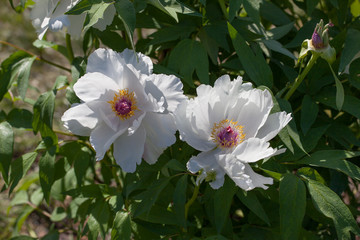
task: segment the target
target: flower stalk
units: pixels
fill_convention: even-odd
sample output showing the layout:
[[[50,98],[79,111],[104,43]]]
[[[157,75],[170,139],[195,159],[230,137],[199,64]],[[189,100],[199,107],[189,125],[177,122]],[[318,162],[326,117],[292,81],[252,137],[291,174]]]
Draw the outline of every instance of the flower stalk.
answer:
[[[303,80],[311,69],[315,63],[317,59],[320,55],[318,54],[313,54],[310,59],[305,68],[301,73],[295,80],[295,81],[291,87],[290,89],[285,96],[285,100],[289,100],[289,99],[300,85],[301,84]]]
[[[68,58],[70,62],[71,64],[74,58],[74,55],[72,46],[71,42],[71,38],[70,34],[67,33],[66,36],[66,43],[68,55]]]
[[[195,184],[195,186],[194,191],[192,196],[189,200],[185,205],[185,218],[186,220],[188,216],[188,212],[190,207],[196,199],[198,195],[199,191],[200,183],[199,184]]]

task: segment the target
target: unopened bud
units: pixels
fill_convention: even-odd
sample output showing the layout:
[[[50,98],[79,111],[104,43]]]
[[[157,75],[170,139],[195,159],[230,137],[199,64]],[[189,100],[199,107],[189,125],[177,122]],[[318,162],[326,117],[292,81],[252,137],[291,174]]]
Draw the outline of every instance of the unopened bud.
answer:
[[[331,23],[329,23],[324,26],[323,20],[321,19],[319,23],[316,26],[313,33],[312,38],[312,44],[315,49],[321,49],[326,48],[329,44],[329,37],[328,28],[333,26],[333,24]]]

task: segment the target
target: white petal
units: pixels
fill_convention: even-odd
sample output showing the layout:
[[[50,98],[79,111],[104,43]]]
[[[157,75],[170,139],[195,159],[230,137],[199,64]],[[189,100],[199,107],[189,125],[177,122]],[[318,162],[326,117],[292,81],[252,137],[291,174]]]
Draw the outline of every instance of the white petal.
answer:
[[[234,120],[238,122],[238,124],[244,126],[243,130],[247,138],[255,137],[258,131],[263,125],[268,117],[268,116],[273,105],[272,97],[270,93],[266,90],[254,89],[250,91],[244,91],[239,97],[236,104],[229,110],[229,116],[230,120]]]
[[[67,29],[68,33],[73,37],[77,39],[80,37],[85,19],[86,17],[86,13],[83,13],[79,15],[68,15],[68,18],[70,22],[70,26]]]
[[[120,88],[112,79],[101,73],[95,72],[91,73],[87,73],[74,84],[74,90],[76,94],[82,101],[87,102],[95,100],[99,100],[101,99],[105,101],[109,101],[113,99],[113,98]]]
[[[63,15],[62,15],[55,18],[51,18],[51,20],[49,22],[49,29],[54,32],[55,32],[59,31],[63,29],[63,27],[66,27],[70,25],[70,22],[67,16]]]
[[[96,114],[84,103],[80,104],[75,104],[69,109],[64,113],[61,119],[64,123],[64,125],[68,130],[77,135],[84,136],[90,136],[91,130],[95,127],[98,122],[98,119],[96,118]]]
[[[270,114],[265,123],[259,130],[256,137],[262,139],[266,141],[268,141],[275,137],[280,131],[283,128],[289,123],[292,118],[290,113],[288,114],[285,112],[279,112],[271,114]]]
[[[155,163],[164,150],[169,146],[175,143],[176,139],[175,135],[176,129],[173,116],[169,114],[165,114],[151,113],[151,112],[146,114],[146,116],[143,120],[143,125],[146,131],[146,139],[144,153],[143,157],[145,161],[151,164]]]
[[[157,74],[153,74],[149,76],[146,82],[145,89],[146,92],[151,94],[159,101],[161,97],[164,97],[166,101],[165,107],[169,112],[174,112],[176,108],[180,102],[186,99],[186,97],[183,93],[183,85],[179,78],[173,75]]]
[[[141,163],[141,159],[144,151],[144,146],[146,135],[146,133],[143,127],[139,127],[133,135],[129,136],[123,135],[118,138],[114,143],[114,157],[117,163],[121,167],[123,171],[133,173],[136,169],[136,165]]]
[[[255,173],[252,169],[249,164],[243,163],[237,159],[236,159],[234,155],[230,154],[224,154],[218,156],[218,161],[226,173],[235,183],[238,186],[246,191],[251,190],[256,187],[260,187],[265,189],[269,188],[263,184],[272,184],[273,182],[272,178],[263,177],[263,176]]]
[[[96,50],[89,56],[86,72],[88,73],[91,72],[99,72],[107,76],[115,81],[122,78],[123,66],[122,57],[116,52],[110,49],[106,49],[100,48]]]
[[[271,148],[269,143],[261,139],[255,138],[251,138],[246,140],[240,144],[233,150],[233,154],[237,156],[235,157],[243,162],[255,162],[262,159],[272,156],[276,153],[277,149],[275,149]]]
[[[195,173],[201,170],[203,171],[201,176],[200,181],[204,180],[207,175],[211,175],[216,174],[216,179],[212,181],[211,180],[210,185],[213,189],[217,189],[223,185],[224,181],[224,175],[225,173],[221,167],[218,163],[216,157],[215,157],[219,152],[219,150],[212,150],[214,151],[202,152],[196,156],[191,157],[187,164],[187,168],[190,172]]]
[[[249,164],[245,163],[244,162],[245,168],[245,174],[249,176],[252,181],[247,190],[251,190],[254,188],[259,187],[267,190],[268,186],[264,185],[267,184],[272,185],[273,183],[273,179],[269,177],[265,177],[259,174],[255,173]]]
[[[104,156],[106,152],[110,147],[113,142],[121,135],[126,131],[126,128],[122,129],[122,131],[113,131],[106,123],[102,122],[100,122],[91,133],[90,138],[90,142],[93,148],[95,149],[96,153],[96,159],[99,160],[103,159]]]
[[[151,59],[147,56],[141,53],[136,53],[134,50],[126,49],[124,51],[119,54],[122,59],[128,66],[128,67],[132,67],[134,68],[142,74],[148,75],[152,74],[153,66]]]
[[[228,93],[230,89],[232,84],[231,85],[230,76],[228,75],[224,75],[220,77],[215,81],[214,86],[215,89],[224,91],[224,92]]]
[[[208,133],[206,133],[200,129],[197,128],[195,123],[194,110],[192,109],[194,104],[193,100],[186,100],[181,102],[176,110],[174,115],[175,117],[175,121],[176,125],[179,130],[180,134],[182,140],[187,142],[191,146],[200,151],[208,151],[216,147],[215,143],[211,141],[211,129],[209,125]]]
[[[33,8],[32,9],[30,17],[32,19],[32,23],[34,27],[35,27],[38,34],[38,39],[42,39],[46,32],[49,26],[49,22],[51,18],[53,12],[58,3],[59,0],[37,0]]]
[[[100,30],[100,31],[104,31],[106,28],[106,26],[110,25],[112,22],[116,12],[116,10],[113,4],[112,4],[108,6],[104,13],[104,14],[103,18],[99,19],[97,23],[92,26],[94,27]]]
[[[88,107],[94,112],[96,113],[97,118],[104,121],[113,131],[122,131],[121,129],[125,128],[127,129],[130,125],[130,120],[128,119],[121,120],[113,111],[110,103],[103,101],[92,101],[87,103]]]

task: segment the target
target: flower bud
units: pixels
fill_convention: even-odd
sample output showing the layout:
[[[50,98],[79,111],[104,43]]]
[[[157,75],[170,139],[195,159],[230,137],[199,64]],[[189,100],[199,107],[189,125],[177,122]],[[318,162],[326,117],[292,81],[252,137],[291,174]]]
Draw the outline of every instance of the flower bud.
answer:
[[[316,26],[313,33],[311,41],[312,41],[312,44],[315,49],[321,49],[326,48],[329,44],[329,39],[328,28],[333,26],[333,24],[331,23],[329,23],[324,26],[324,23],[322,19],[321,19],[319,23]]]

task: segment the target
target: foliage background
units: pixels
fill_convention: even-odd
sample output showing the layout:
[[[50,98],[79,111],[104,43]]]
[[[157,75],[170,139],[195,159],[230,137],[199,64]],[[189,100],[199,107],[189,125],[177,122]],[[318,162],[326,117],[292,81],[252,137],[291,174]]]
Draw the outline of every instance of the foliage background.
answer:
[[[168,6],[162,1],[115,1],[130,7],[131,11],[122,13],[104,33],[90,27],[84,38],[71,42],[77,58],[73,60],[66,50],[64,33],[47,33],[48,42],[34,42],[37,37],[28,18],[29,10],[17,15],[7,4],[1,7],[1,24],[0,40],[8,42],[67,68],[69,72],[37,60],[30,66],[29,87],[21,87],[27,76],[16,74],[16,63],[25,64],[30,57],[22,51],[12,55],[16,50],[4,42],[0,46],[1,73],[0,92],[5,96],[0,103],[1,143],[7,142],[6,130],[14,131],[14,144],[10,152],[1,150],[2,180],[0,227],[4,229],[0,238],[29,239],[87,238],[142,239],[261,239],[350,239],[359,234],[359,152],[360,140],[359,59],[352,62],[348,73],[342,72],[360,49],[359,1],[344,0],[310,1],[171,1]],[[100,46],[106,46],[118,51],[131,47],[133,42],[137,50],[153,58],[156,73],[177,74],[183,80],[185,93],[194,96],[196,86],[202,83],[212,84],[222,74],[241,75],[256,86],[270,88],[278,103],[274,111],[285,110],[293,113],[294,120],[272,144],[276,146],[285,145],[289,150],[285,154],[254,165],[258,171],[273,177],[276,181],[268,190],[256,189],[247,193],[238,188],[228,179],[220,190],[214,191],[206,184],[201,185],[200,191],[185,218],[185,205],[193,196],[195,176],[186,173],[185,162],[196,152],[180,140],[165,152],[157,164],[150,166],[143,162],[135,174],[125,174],[115,166],[110,153],[103,161],[95,163],[94,154],[85,138],[78,138],[64,133],[59,119],[70,103],[77,101],[70,87],[84,72],[84,57]],[[281,97],[298,75],[300,68],[294,68],[303,40],[311,37],[314,27],[320,19],[333,22],[335,26],[330,30],[331,44],[337,50],[337,59],[332,65],[345,88],[345,100],[342,110],[338,110],[335,103],[335,81],[327,63],[320,58],[295,94],[287,102]],[[9,73],[20,80],[4,85]],[[34,104],[42,93],[51,100]],[[4,170],[5,160],[10,159],[10,171]],[[48,110],[39,115],[37,106]],[[105,3],[100,1],[88,1],[94,5]],[[135,32],[134,42],[130,37]],[[299,66],[305,67],[306,61]],[[178,4],[183,3],[183,10]]]

